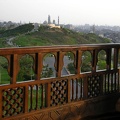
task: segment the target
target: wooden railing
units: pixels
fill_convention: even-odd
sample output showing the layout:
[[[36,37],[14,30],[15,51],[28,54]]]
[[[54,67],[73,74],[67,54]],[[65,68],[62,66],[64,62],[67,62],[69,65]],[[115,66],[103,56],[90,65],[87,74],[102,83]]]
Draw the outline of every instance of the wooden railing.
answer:
[[[10,80],[9,84],[0,84],[0,120],[8,119],[25,118],[31,118],[25,116],[32,116],[30,117],[35,119],[34,114],[41,111],[51,110],[57,107],[61,107],[67,105],[71,106],[71,104],[82,101],[91,99],[96,98],[100,96],[106,96],[115,93],[119,93],[119,71],[118,67],[119,61],[119,54],[120,44],[100,44],[94,45],[93,44],[89,45],[64,46],[37,47],[15,48],[8,48],[0,49],[0,56],[6,58],[8,62],[8,72],[11,79]],[[19,70],[20,72],[20,59],[26,55],[30,55],[33,59],[33,64],[31,69],[34,71],[34,79],[25,81],[17,81]],[[53,64],[48,57],[48,63],[46,62],[50,70],[49,64],[51,67],[54,75],[50,76],[42,77],[42,72],[44,75],[43,68],[45,59],[46,59],[50,54]],[[98,56],[100,52],[105,56],[105,69],[99,70],[97,69],[98,65],[99,58]],[[87,66],[92,69],[86,71],[80,69],[85,67],[83,64],[87,58],[84,53],[88,52],[91,58]],[[71,75],[71,71],[66,66],[66,61],[72,63],[72,68],[74,68],[74,71]],[[67,74],[63,74],[62,71],[67,71]],[[63,113],[65,112],[67,111],[63,111]],[[39,116],[40,118],[40,113]]]

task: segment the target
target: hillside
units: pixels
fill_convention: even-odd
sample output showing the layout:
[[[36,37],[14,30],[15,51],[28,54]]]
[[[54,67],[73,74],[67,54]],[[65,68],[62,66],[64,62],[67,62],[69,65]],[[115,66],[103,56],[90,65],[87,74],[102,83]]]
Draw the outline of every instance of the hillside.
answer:
[[[32,23],[30,23],[28,24],[22,25],[13,29],[6,30],[0,31],[0,37],[8,37],[15,36],[26,33],[26,32],[31,31],[34,27]]]
[[[23,25],[11,30],[8,30],[0,32],[0,41],[1,45],[0,47],[9,47],[9,45],[6,45],[6,44],[5,40],[12,37],[16,37],[15,38],[12,42],[16,45],[24,47],[25,46],[33,46],[54,45],[67,45],[84,44],[101,43],[106,43],[111,42],[108,39],[100,37],[94,34],[90,33],[89,34],[79,33],[63,28],[60,29],[56,28],[50,28],[46,26],[40,26],[38,30],[39,31],[32,31],[34,27],[32,24],[25,24],[27,25]]]

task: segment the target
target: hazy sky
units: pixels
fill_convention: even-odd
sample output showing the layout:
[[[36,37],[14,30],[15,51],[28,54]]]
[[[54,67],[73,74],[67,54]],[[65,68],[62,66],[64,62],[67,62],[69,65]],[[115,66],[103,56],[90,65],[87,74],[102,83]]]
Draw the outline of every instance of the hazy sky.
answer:
[[[0,0],[0,21],[8,21],[21,22],[19,21],[26,22],[37,22],[41,23],[45,20],[47,20],[49,14],[51,16],[51,20],[55,19],[57,23],[57,19],[59,15],[61,25],[62,24],[73,24],[77,25],[81,24],[85,24],[106,25],[119,25],[120,27],[120,0]]]

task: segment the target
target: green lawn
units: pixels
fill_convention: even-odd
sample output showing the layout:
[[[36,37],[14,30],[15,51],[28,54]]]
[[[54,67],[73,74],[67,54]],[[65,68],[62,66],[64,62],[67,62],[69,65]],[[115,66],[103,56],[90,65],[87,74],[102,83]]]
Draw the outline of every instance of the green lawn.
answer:
[[[42,92],[44,95],[45,96],[44,88],[41,88],[41,86],[39,86],[38,91],[36,91],[36,89],[34,89],[32,90],[32,96],[31,96],[31,90],[29,90],[29,95],[28,95],[28,106],[30,111],[31,109],[36,109],[36,106],[38,109],[41,109],[42,107],[45,107],[45,97],[44,98],[42,98]],[[36,100],[37,98],[36,95],[38,94],[38,100]],[[32,101],[31,101],[32,100]],[[32,102],[32,103],[31,102]]]
[[[0,84],[9,84],[10,82],[10,76],[8,74],[7,70],[3,68],[1,68],[0,73]]]

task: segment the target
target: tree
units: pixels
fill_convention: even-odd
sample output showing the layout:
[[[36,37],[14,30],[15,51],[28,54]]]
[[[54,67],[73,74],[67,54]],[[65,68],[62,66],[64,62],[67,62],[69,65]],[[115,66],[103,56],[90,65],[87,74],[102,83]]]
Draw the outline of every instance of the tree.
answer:
[[[51,67],[50,69],[48,64],[46,65],[44,65],[43,68],[41,75],[41,78],[47,78],[52,76],[53,75],[53,71]]]
[[[68,71],[69,70],[71,74],[75,74],[76,72],[76,71],[75,67],[73,63],[69,63],[67,67],[68,67]]]
[[[31,75],[33,75],[33,73],[34,73],[32,68],[33,64],[33,60],[31,56],[30,55],[27,55],[23,56],[20,60],[20,69],[17,79],[19,81],[23,81],[30,80],[31,79]],[[34,79],[34,76],[33,77]]]

